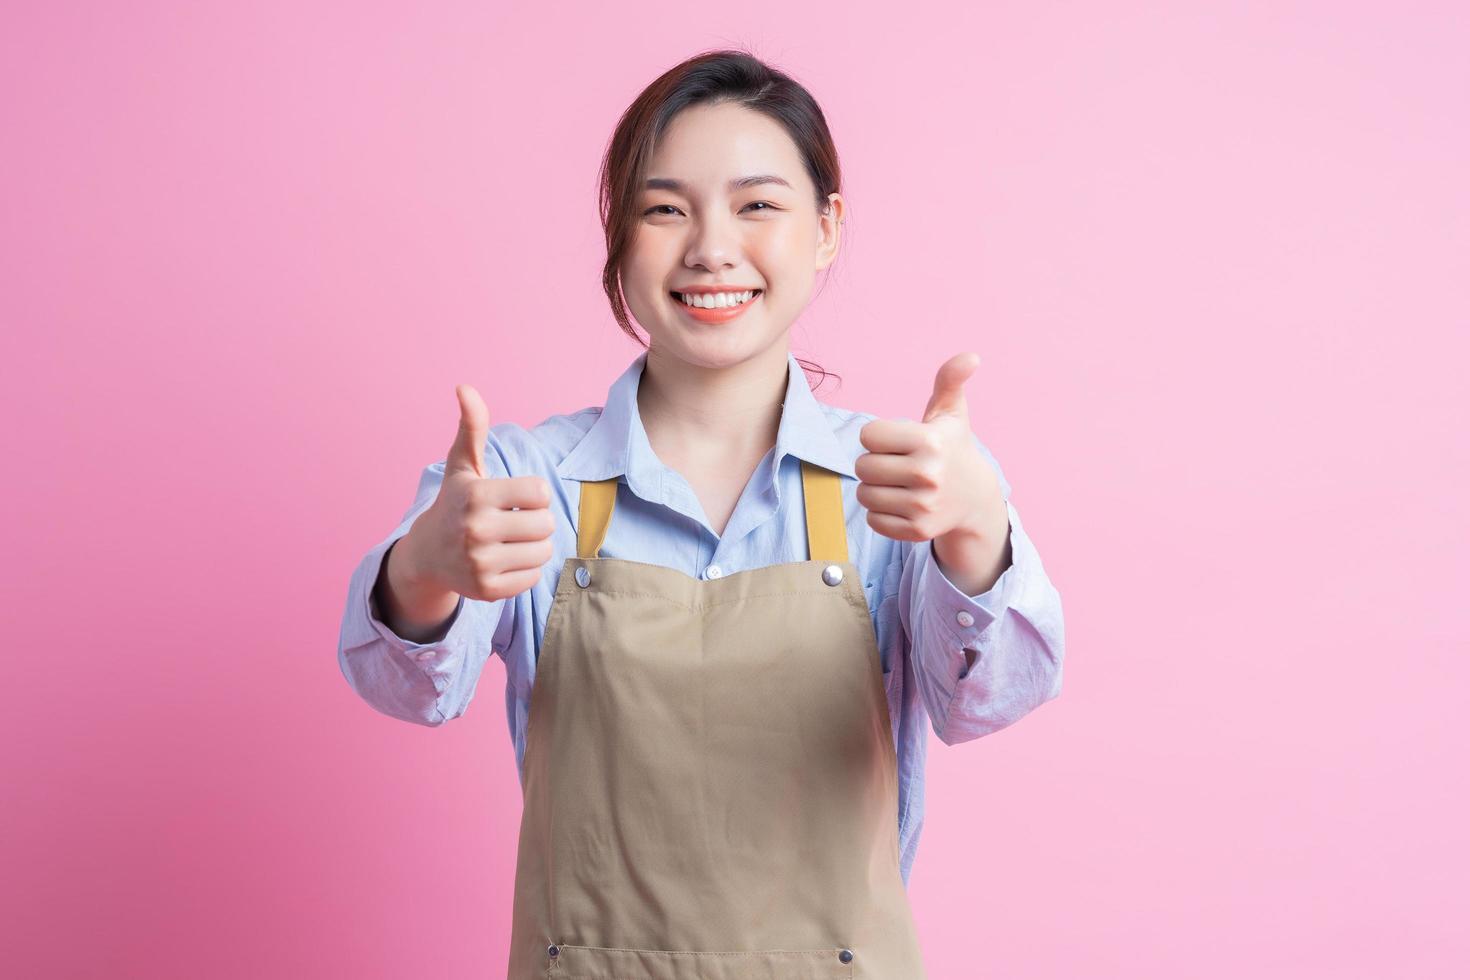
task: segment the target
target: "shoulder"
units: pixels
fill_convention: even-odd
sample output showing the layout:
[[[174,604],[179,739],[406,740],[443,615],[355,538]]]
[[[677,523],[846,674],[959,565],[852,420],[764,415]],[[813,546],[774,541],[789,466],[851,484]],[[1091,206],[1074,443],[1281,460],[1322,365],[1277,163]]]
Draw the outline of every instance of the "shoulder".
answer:
[[[854,464],[857,458],[868,451],[861,443],[861,431],[866,424],[880,417],[873,413],[820,402],[818,404],[835,440],[840,448],[848,465]]]
[[[879,417],[873,413],[820,402],[818,404],[833,430],[840,440],[848,438],[856,438],[857,433],[866,423]]]
[[[600,417],[603,411],[603,406],[590,406],[571,412],[551,415],[528,430],[523,430],[527,439],[534,444],[536,450],[549,458],[554,469],[581,441]]]
[[[511,476],[529,475],[554,476],[558,466],[593,426],[603,411],[603,406],[591,406],[571,412],[551,415],[529,428],[517,422],[499,422],[489,429],[485,451],[487,462]]]

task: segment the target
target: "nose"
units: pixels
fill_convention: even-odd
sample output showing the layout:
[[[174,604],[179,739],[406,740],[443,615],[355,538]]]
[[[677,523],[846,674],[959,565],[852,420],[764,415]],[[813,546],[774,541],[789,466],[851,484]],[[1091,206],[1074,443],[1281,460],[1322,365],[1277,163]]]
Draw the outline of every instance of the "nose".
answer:
[[[738,265],[740,258],[740,247],[736,231],[731,220],[718,217],[702,219],[696,222],[685,258],[686,265],[713,271]]]

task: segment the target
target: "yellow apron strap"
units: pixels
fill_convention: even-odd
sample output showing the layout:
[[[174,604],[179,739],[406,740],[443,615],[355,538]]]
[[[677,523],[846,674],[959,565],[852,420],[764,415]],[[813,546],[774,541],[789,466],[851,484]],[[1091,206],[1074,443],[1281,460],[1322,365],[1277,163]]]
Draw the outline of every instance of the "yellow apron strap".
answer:
[[[579,508],[577,553],[579,558],[596,558],[603,544],[616,500],[617,478],[613,477],[602,481],[582,481]]]
[[[801,460],[802,478],[810,559],[839,563],[848,561],[844,511],[840,474]]]
[[[840,563],[848,561],[845,518],[840,475],[802,460],[801,464],[809,559]],[[588,559],[597,557],[606,535],[615,503],[618,479],[614,477],[603,481],[582,481],[579,508],[577,553],[580,558]]]

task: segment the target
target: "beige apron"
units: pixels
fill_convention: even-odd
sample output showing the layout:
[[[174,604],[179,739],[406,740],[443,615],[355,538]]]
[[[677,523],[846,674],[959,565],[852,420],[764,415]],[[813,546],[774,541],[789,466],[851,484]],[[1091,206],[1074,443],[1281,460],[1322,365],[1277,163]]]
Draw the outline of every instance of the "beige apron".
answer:
[[[533,685],[524,753],[524,810],[520,829],[508,978],[554,977],[569,980],[921,980],[925,975],[900,866],[897,832],[897,764],[876,639],[859,571],[848,559],[839,475],[801,462],[810,558],[703,580],[658,564],[598,557],[616,501],[617,479],[582,483],[576,557],[566,559],[547,621]]]

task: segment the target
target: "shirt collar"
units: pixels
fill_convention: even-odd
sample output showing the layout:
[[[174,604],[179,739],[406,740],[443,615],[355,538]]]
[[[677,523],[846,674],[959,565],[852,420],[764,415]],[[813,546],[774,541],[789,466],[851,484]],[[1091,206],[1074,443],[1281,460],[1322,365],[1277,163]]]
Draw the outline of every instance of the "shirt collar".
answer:
[[[637,391],[648,353],[643,350],[610,386],[604,407],[595,422],[556,468],[562,478],[594,481],[625,475],[632,490],[649,500],[661,499],[665,468],[652,450],[638,410]],[[815,398],[800,363],[788,352],[788,382],[777,436],[773,473],[778,471],[786,454],[856,479],[852,458],[837,439],[824,408]]]

